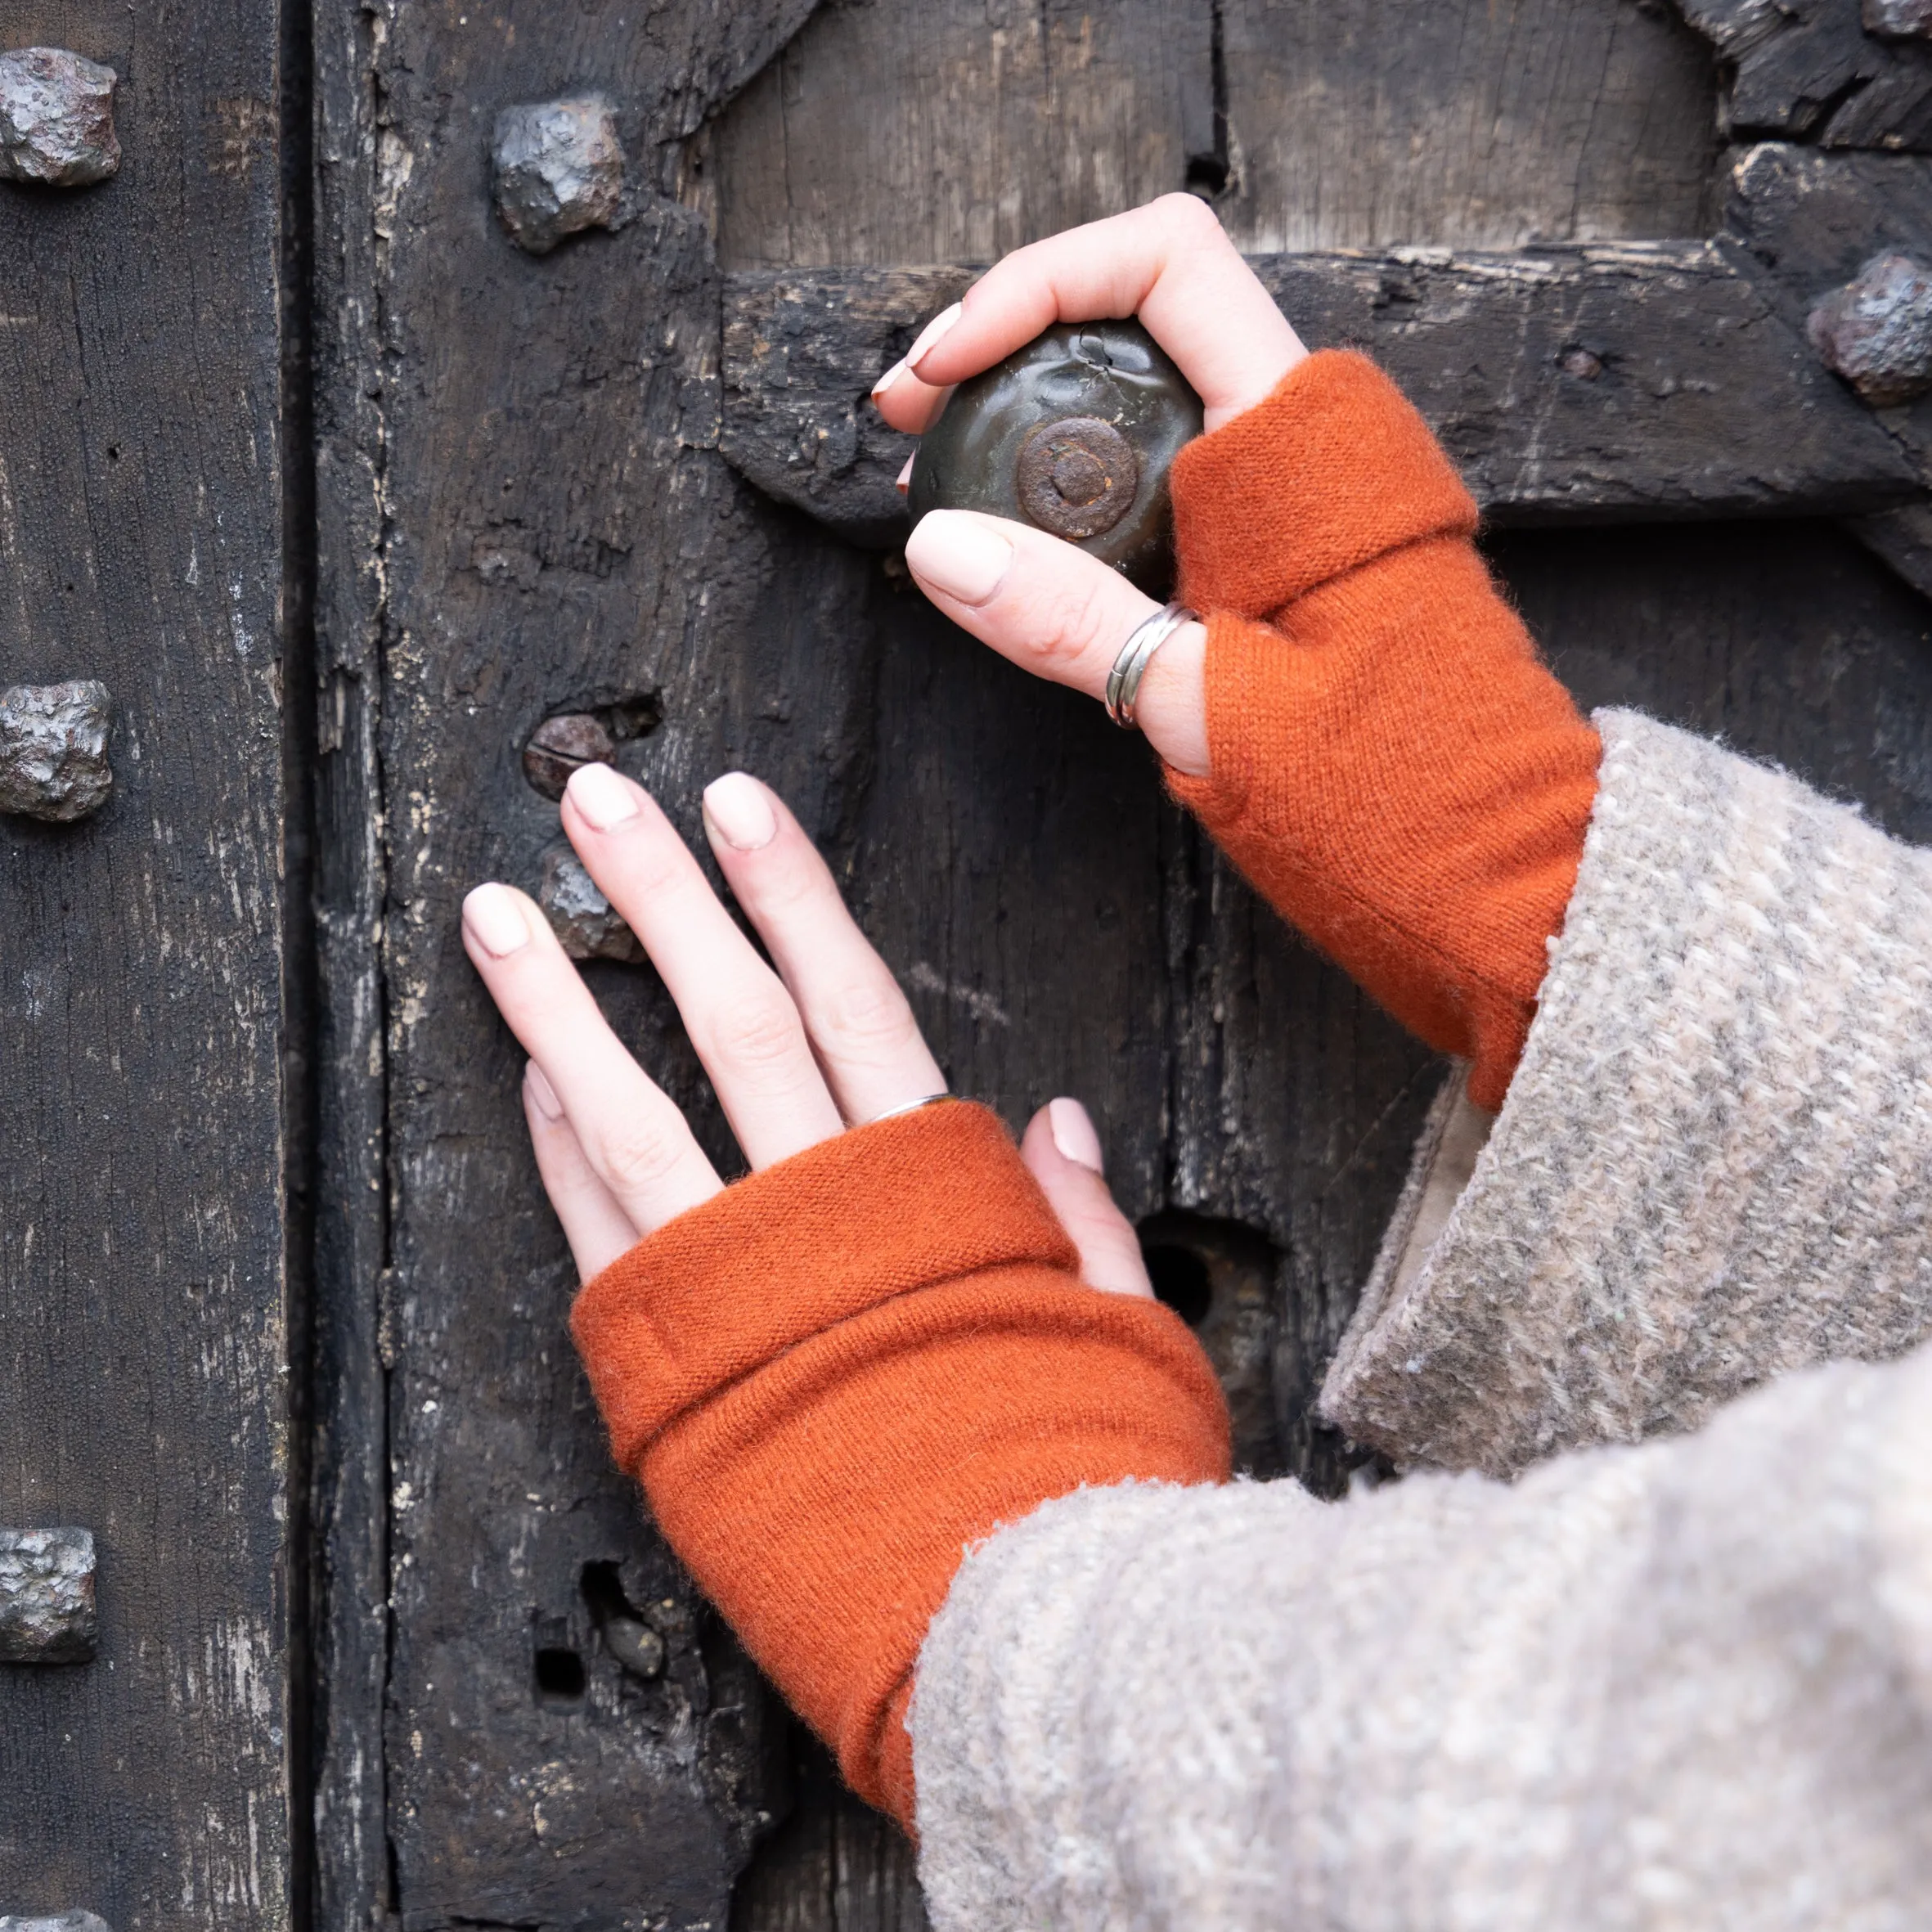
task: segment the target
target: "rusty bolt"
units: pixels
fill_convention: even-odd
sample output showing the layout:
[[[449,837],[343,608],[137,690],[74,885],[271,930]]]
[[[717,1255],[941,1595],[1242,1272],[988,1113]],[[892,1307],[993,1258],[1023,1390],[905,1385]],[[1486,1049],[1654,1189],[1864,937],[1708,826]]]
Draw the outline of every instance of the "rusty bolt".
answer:
[[[602,96],[587,95],[546,102],[514,106],[501,111],[496,122],[493,151],[496,203],[501,219],[519,245],[533,254],[546,254],[568,235],[594,226],[615,227],[622,208],[623,159],[613,107]]]
[[[1932,38],[1932,0],[1863,0],[1862,24],[1868,33],[1887,38]]]
[[[113,70],[62,49],[32,47],[0,54],[0,178],[66,188],[88,186],[106,179],[117,171],[122,155],[113,124],[112,97],[118,78]]]
[[[1807,328],[1812,342],[1828,366],[1849,383],[1867,402],[1879,407],[1907,402],[1932,389],[1932,272],[1908,256],[1894,252],[1873,257],[1851,282],[1825,296],[1813,309]]]
[[[654,1629],[631,1617],[612,1616],[604,1623],[601,1633],[606,1648],[624,1670],[647,1682],[660,1675],[665,1665],[666,1648],[663,1638]]]
[[[0,810],[54,822],[71,822],[91,814],[106,801],[114,784],[107,749],[111,704],[106,687],[96,681],[77,681],[42,686],[17,686],[0,692]]]
[[[1133,447],[1117,427],[1095,417],[1072,417],[1040,425],[1029,434],[1018,455],[1015,486],[1020,505],[1035,523],[1056,534],[1076,541],[1099,536],[1116,526],[1134,503],[1139,485],[1139,465]]]
[[[1594,380],[1602,374],[1603,364],[1601,357],[1586,348],[1578,345],[1567,348],[1559,358],[1559,365],[1565,374],[1580,380]]]
[[[560,800],[573,772],[583,764],[609,762],[615,748],[610,733],[602,721],[590,714],[559,714],[544,721],[528,741],[523,756],[523,770],[531,785],[549,799]]]
[[[636,936],[594,883],[572,848],[563,843],[550,847],[543,858],[538,901],[567,955],[577,960],[606,959],[627,964],[641,964],[646,956]]]
[[[96,1649],[95,1552],[92,1534],[79,1528],[55,1528],[24,1530],[0,1530],[0,1664],[64,1664],[91,1660]]]

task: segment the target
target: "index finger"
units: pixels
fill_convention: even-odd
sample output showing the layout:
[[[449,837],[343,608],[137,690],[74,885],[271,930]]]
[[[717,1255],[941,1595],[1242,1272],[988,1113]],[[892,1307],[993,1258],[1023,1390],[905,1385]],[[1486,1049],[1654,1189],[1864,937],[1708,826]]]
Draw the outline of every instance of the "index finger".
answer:
[[[1308,352],[1204,202],[1192,195],[1175,193],[1130,212],[1065,231],[1009,254],[968,291],[953,324],[907,358],[906,373],[878,393],[877,407],[893,426],[916,432],[924,429],[932,393],[991,366],[1054,324],[1137,316],[1202,398],[1209,431],[1263,400]]]

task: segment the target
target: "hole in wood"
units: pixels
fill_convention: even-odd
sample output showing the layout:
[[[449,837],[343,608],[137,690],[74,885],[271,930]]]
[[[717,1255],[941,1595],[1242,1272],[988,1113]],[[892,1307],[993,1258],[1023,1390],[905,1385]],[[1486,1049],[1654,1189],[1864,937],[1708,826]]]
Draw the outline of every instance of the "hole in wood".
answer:
[[[1143,1256],[1156,1296],[1192,1328],[1197,1328],[1209,1314],[1214,1300],[1213,1284],[1207,1264],[1200,1255],[1186,1247],[1164,1242],[1143,1247]]]
[[[586,1687],[586,1673],[582,1656],[574,1649],[559,1647],[544,1647],[536,1651],[534,1663],[535,1688],[539,1703],[576,1702],[582,1698]]]
[[[1216,1373],[1229,1404],[1237,1468],[1249,1474],[1276,1475],[1283,1467],[1274,1373],[1278,1254],[1266,1236],[1240,1223],[1180,1211],[1166,1211],[1141,1222],[1138,1233],[1155,1294],[1194,1330]]]

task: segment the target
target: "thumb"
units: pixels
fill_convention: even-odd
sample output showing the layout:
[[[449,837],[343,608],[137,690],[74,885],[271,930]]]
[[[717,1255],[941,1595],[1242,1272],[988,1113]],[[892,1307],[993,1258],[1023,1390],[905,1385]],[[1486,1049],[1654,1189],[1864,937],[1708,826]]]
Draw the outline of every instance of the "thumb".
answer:
[[[1117,658],[1136,627],[1160,608],[1121,574],[1069,543],[1026,525],[978,512],[941,510],[922,517],[906,544],[905,563],[922,589],[944,614],[1024,669],[1099,698]],[[1206,628],[1195,623],[1182,626],[1158,650],[1145,670],[1137,703],[1138,724],[1164,761],[1184,775],[1204,776],[1210,769],[1205,708]]]
[[[1035,1115],[1021,1141],[1021,1154],[1080,1253],[1081,1278],[1091,1287],[1107,1292],[1151,1297],[1152,1291],[1136,1234],[1114,1202],[1101,1172],[1101,1144],[1090,1116],[1078,1101],[1056,1098]]]

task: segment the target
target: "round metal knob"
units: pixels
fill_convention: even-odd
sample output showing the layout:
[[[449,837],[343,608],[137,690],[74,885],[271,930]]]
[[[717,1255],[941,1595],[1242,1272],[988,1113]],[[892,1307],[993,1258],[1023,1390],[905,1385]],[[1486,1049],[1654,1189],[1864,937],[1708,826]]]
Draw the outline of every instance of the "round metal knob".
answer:
[[[1202,429],[1202,404],[1178,370],[1137,322],[1058,325],[990,371],[959,387],[915,454],[909,495],[914,516],[937,508],[968,508],[1033,523],[1117,567],[1152,594],[1165,595],[1173,571],[1168,472],[1175,455]]]

